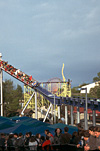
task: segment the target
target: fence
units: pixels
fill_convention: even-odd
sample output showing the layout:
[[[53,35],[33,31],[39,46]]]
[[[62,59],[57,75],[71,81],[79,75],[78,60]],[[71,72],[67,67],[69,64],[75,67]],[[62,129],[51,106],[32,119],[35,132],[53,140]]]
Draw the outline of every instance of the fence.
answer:
[[[4,147],[0,146],[0,151],[84,151],[84,148],[83,147],[77,148],[77,146],[75,145],[69,144],[65,144],[67,145],[48,145],[43,148],[41,147],[43,146],[21,146],[17,147],[13,146]]]

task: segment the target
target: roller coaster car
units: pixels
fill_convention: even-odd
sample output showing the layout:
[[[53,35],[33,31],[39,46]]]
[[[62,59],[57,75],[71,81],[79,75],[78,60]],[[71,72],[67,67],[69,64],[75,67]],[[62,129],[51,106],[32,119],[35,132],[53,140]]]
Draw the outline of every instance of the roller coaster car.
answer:
[[[35,80],[32,84],[33,87],[35,87],[39,85],[40,84],[36,81]]]

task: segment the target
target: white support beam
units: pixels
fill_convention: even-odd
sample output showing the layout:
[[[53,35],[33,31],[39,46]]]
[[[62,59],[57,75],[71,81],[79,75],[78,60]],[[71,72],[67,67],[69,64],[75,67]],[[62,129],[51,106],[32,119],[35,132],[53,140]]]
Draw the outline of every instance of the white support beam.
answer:
[[[73,106],[71,106],[71,125],[75,124],[74,123],[74,119],[73,112]]]
[[[51,107],[52,107],[52,105],[51,103],[48,109],[44,119],[43,121],[44,123],[47,117]]]
[[[61,118],[60,113],[60,106],[58,106],[58,119],[60,119]]]
[[[77,107],[77,124],[80,123],[80,114],[79,107]]]
[[[37,109],[37,92],[35,92],[35,117],[37,120],[38,117],[38,115],[37,112],[38,114]]]
[[[65,124],[68,124],[68,109],[66,105],[65,108]]]
[[[28,101],[25,106],[21,113],[21,115],[24,115],[24,112],[31,100],[35,93],[34,91],[33,93]]]
[[[52,116],[51,121],[53,125],[53,105],[52,103],[51,110],[51,114]]]

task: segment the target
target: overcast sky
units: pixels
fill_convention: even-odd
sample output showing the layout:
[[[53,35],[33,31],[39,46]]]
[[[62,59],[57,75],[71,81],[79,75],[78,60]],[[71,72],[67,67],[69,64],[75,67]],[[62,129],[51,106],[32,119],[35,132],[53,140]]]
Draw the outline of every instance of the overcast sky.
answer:
[[[72,87],[77,86],[83,83],[90,83],[93,81],[93,77],[97,76],[97,73],[100,72],[100,0],[0,0],[0,51],[3,56],[3,60],[8,61],[8,63],[28,74],[40,82],[43,81],[47,81],[52,78],[57,77],[62,79],[61,71],[63,63],[65,64],[64,73],[66,80],[71,78],[72,82]],[[3,79],[10,79],[10,76],[4,73]],[[14,81],[17,83],[17,80]]]

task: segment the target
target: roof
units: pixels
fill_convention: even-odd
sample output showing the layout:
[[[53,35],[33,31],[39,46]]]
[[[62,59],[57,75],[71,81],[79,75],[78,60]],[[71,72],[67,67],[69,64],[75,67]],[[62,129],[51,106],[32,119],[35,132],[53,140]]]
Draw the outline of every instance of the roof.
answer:
[[[24,114],[31,113],[36,113],[31,109],[25,109],[24,112]],[[22,111],[22,109],[19,109],[17,111],[20,115]]]

